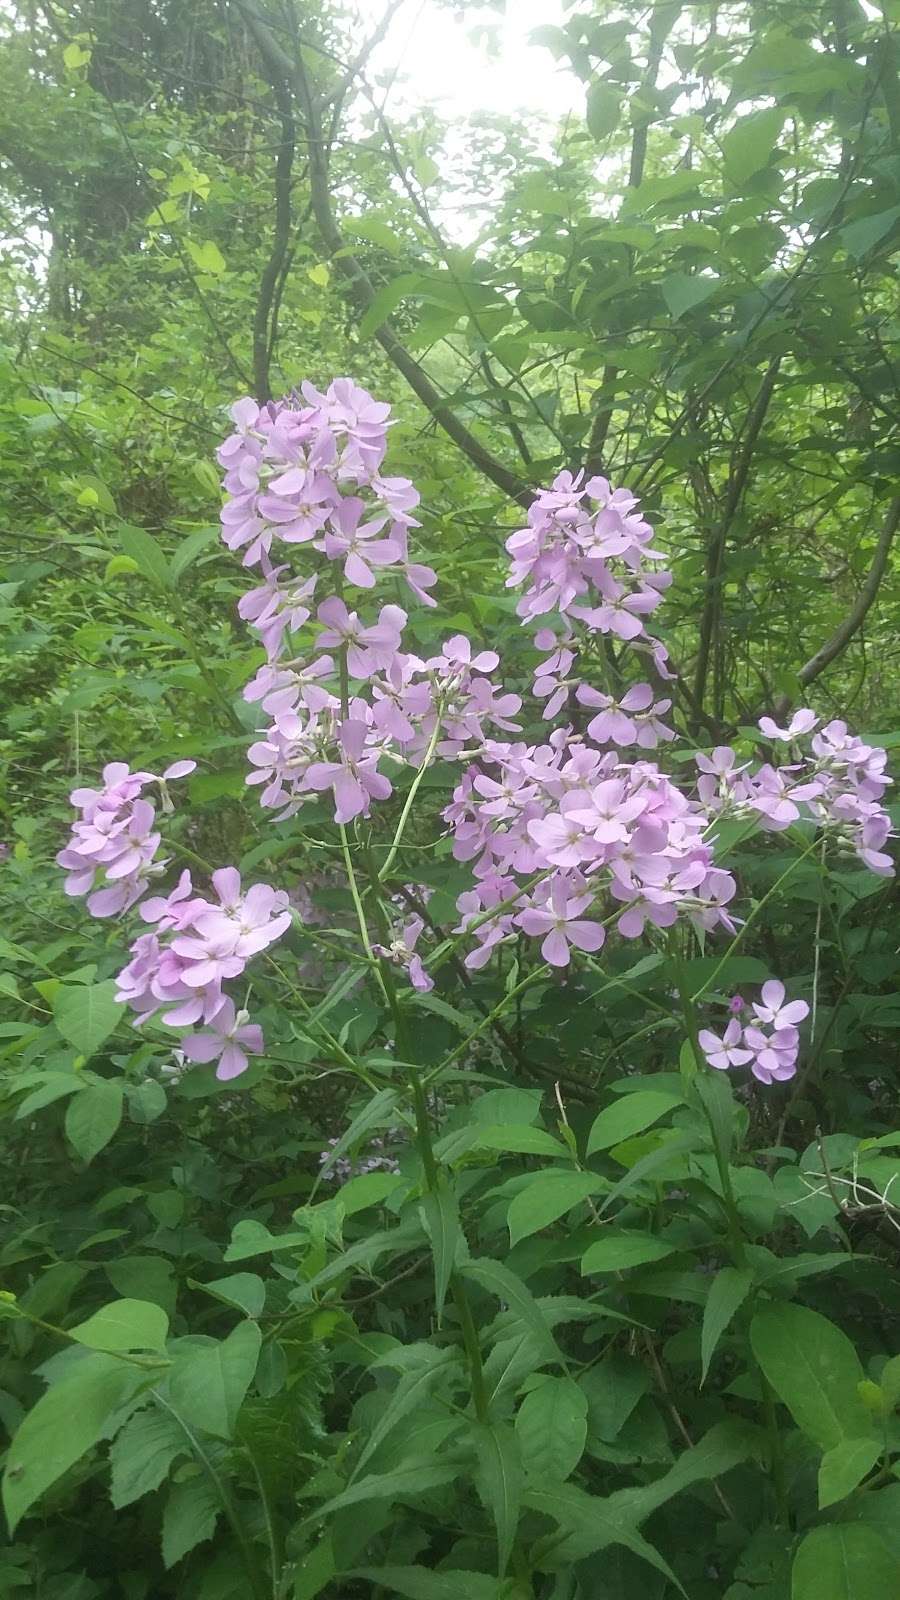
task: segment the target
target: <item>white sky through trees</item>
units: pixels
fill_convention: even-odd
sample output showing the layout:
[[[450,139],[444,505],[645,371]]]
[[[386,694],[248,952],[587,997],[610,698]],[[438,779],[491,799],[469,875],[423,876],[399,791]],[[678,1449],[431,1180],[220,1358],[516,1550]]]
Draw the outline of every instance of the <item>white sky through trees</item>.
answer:
[[[583,101],[583,91],[574,76],[556,64],[549,50],[529,43],[529,34],[538,27],[563,23],[565,16],[563,0],[508,0],[504,11],[491,6],[466,5],[462,16],[431,0],[406,0],[392,23],[389,34],[374,56],[370,76],[386,74],[399,64],[399,73],[389,95],[388,110],[393,117],[429,103],[448,121],[483,110],[496,114],[532,112],[557,120]],[[383,15],[388,0],[355,0],[366,33],[370,32]]]

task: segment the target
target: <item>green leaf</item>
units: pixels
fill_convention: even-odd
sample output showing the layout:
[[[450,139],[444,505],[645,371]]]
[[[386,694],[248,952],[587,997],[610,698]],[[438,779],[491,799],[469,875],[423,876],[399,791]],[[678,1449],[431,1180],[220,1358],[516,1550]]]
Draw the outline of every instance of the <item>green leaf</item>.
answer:
[[[362,216],[343,219],[342,227],[344,232],[351,237],[361,238],[378,246],[394,256],[399,256],[401,247],[400,242],[392,225],[387,221],[377,216]]]
[[[791,1580],[791,1600],[887,1600],[900,1587],[900,1565],[875,1531],[862,1525],[832,1524],[814,1529],[805,1536],[794,1559]]]
[[[526,1395],[517,1413],[515,1427],[525,1469],[529,1477],[538,1481],[563,1482],[580,1461],[586,1443],[588,1403],[586,1396],[573,1379],[565,1376],[549,1376]]]
[[[741,118],[722,140],[725,175],[736,188],[766,165],[783,128],[786,112],[780,108],[769,108]]]
[[[86,1059],[93,1055],[111,1034],[124,1014],[124,1006],[115,1000],[116,980],[108,980],[97,984],[61,985],[56,992],[53,1002],[54,1020],[60,1033]]]
[[[900,204],[882,212],[868,215],[845,225],[840,229],[839,238],[847,252],[855,258],[860,259],[891,231],[900,218]]]
[[[3,1500],[11,1534],[30,1507],[103,1436],[109,1418],[133,1397],[150,1379],[135,1368],[98,1353],[81,1361],[71,1375],[51,1387],[36,1403],[17,1430],[9,1449],[3,1483]]]
[[[676,320],[708,299],[721,285],[718,277],[695,275],[679,272],[669,275],[662,283],[663,297],[672,317]]]
[[[630,1518],[613,1504],[614,1496],[607,1500],[591,1495],[572,1483],[542,1488],[528,1487],[524,1497],[526,1505],[554,1519],[564,1536],[562,1543],[555,1546],[555,1555],[570,1565],[612,1545],[620,1544],[662,1573],[684,1595],[684,1590],[662,1557],[638,1532],[634,1517]]]
[[[309,1235],[304,1232],[296,1232],[283,1235],[273,1235],[265,1225],[250,1217],[238,1221],[234,1226],[231,1240],[224,1253],[223,1260],[227,1263],[247,1259],[256,1255],[287,1249],[307,1248],[309,1243]]]
[[[607,1232],[588,1248],[581,1261],[581,1275],[614,1272],[662,1259],[672,1254],[676,1247],[663,1241],[656,1236],[636,1230],[623,1230],[615,1232]]]
[[[172,582],[176,583],[203,551],[209,545],[218,539],[221,531],[218,525],[212,525],[198,529],[189,535],[179,544],[170,561],[168,571]]]
[[[402,1375],[390,1396],[384,1411],[372,1427],[363,1449],[356,1463],[353,1474],[355,1478],[396,1425],[426,1399],[435,1383],[456,1359],[453,1351],[439,1350],[425,1345],[421,1350],[421,1360],[412,1370]]]
[[[397,1104],[398,1098],[396,1090],[384,1089],[376,1092],[351,1122],[345,1132],[330,1150],[327,1159],[320,1168],[320,1178],[326,1176],[337,1160],[355,1143],[375,1127],[383,1125],[389,1114]]]
[[[701,1337],[701,1386],[705,1381],[712,1358],[719,1341],[753,1284],[753,1274],[750,1270],[725,1267],[718,1272],[711,1285],[704,1309]]]
[[[773,1389],[791,1413],[798,1427],[825,1451],[847,1439],[871,1436],[871,1424],[856,1387],[865,1377],[852,1344],[838,1328],[821,1315],[805,1307],[790,1303],[778,1303],[763,1307],[752,1320],[750,1335],[754,1354]]]
[[[823,1510],[850,1494],[858,1485],[879,1459],[882,1447],[878,1440],[874,1438],[847,1439],[833,1447],[824,1454],[820,1466],[818,1480],[819,1509]]]
[[[403,1596],[405,1600],[498,1600],[500,1590],[497,1579],[486,1574],[463,1569],[436,1571],[423,1567],[386,1567],[356,1569],[346,1574],[348,1578],[360,1578],[393,1595]]]
[[[165,1567],[169,1569],[199,1544],[211,1538],[215,1530],[217,1519],[223,1508],[216,1486],[205,1472],[173,1485],[170,1490],[162,1520],[162,1554]]]
[[[550,1358],[562,1362],[562,1356],[543,1312],[521,1279],[504,1266],[488,1258],[464,1261],[459,1268],[460,1275],[470,1279],[486,1289],[507,1305],[535,1335],[539,1344]]]
[[[117,537],[125,554],[133,560],[143,576],[156,586],[162,588],[172,588],[171,577],[166,558],[156,539],[144,528],[123,524],[118,529]]]
[[[88,1163],[102,1150],[114,1135],[121,1121],[123,1105],[123,1092],[119,1083],[99,1080],[90,1083],[68,1103],[65,1120],[66,1136],[79,1156]]]
[[[516,1124],[532,1124],[539,1115],[542,1097],[541,1090],[513,1088],[501,1088],[486,1091],[470,1107],[470,1119],[477,1124],[490,1126]]]
[[[179,1356],[169,1376],[168,1386],[173,1408],[190,1425],[227,1440],[232,1436],[237,1416],[255,1372],[261,1346],[261,1334],[257,1323],[248,1320],[240,1323],[224,1341],[190,1350]]]
[[[588,91],[586,109],[586,117],[588,129],[595,140],[600,141],[604,140],[616,131],[621,117],[622,97],[620,92],[607,82],[599,80],[591,84]]]
[[[168,1332],[168,1316],[159,1306],[147,1301],[125,1298],[113,1302],[98,1311],[85,1321],[68,1330],[69,1337],[95,1350],[111,1352],[145,1350],[164,1351]]]
[[[542,1128],[529,1126],[525,1124],[489,1124],[484,1126],[478,1125],[472,1130],[473,1147],[513,1153],[544,1155],[557,1158],[567,1156],[566,1147]]]
[[[210,240],[199,244],[191,239],[185,239],[185,245],[193,261],[200,271],[217,277],[223,275],[227,269],[227,264],[221,252],[215,242]]]
[[[435,1283],[435,1307],[437,1324],[440,1328],[446,1294],[454,1267],[457,1249],[462,1236],[457,1199],[452,1190],[443,1183],[438,1188],[423,1195],[421,1204],[433,1258]]]
[[[233,1306],[244,1312],[248,1318],[257,1318],[261,1315],[265,1303],[266,1291],[264,1282],[258,1275],[250,1273],[238,1273],[207,1283],[192,1285],[200,1288],[206,1293],[226,1304]]]
[[[593,1174],[576,1171],[537,1174],[531,1183],[514,1197],[509,1207],[507,1219],[511,1245],[551,1224],[589,1196],[608,1187],[607,1182]]]
[[[641,1182],[651,1177],[658,1178],[663,1171],[670,1177],[672,1162],[676,1163],[675,1171],[686,1170],[688,1165],[680,1159],[696,1149],[699,1141],[697,1135],[692,1133],[675,1133],[665,1136],[658,1147],[639,1159],[610,1190],[599,1209],[601,1214],[617,1199]]]
[[[412,1461],[390,1472],[371,1475],[352,1485],[316,1508],[299,1526],[306,1526],[349,1506],[380,1499],[391,1500],[413,1498],[449,1483],[457,1476],[460,1468],[454,1465],[438,1466],[432,1457]]]
[[[423,287],[423,280],[419,275],[406,273],[399,276],[383,286],[376,294],[372,302],[361,319],[358,328],[358,337],[363,341],[372,337],[398,307],[405,298],[415,293],[420,293]]]
[[[521,1508],[523,1473],[518,1440],[512,1428],[506,1423],[476,1423],[473,1428],[478,1465],[475,1476],[476,1487],[485,1507],[491,1514],[495,1524],[498,1549],[498,1571],[501,1578],[505,1576],[515,1539]]]
[[[624,1097],[599,1113],[591,1128],[587,1145],[587,1155],[607,1149],[648,1128],[669,1111],[683,1102],[680,1095],[658,1090],[640,1090]]]
[[[172,1417],[153,1406],[134,1413],[119,1432],[110,1449],[111,1482],[110,1495],[113,1507],[119,1510],[158,1488],[165,1478],[172,1463],[180,1455],[188,1453],[188,1445],[184,1434]]]

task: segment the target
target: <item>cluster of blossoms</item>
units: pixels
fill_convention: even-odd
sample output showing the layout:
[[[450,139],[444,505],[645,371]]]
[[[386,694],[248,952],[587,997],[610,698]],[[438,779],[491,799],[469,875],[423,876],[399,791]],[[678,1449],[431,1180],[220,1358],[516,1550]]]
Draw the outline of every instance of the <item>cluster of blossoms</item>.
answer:
[[[748,1065],[755,1078],[764,1083],[786,1080],[794,1076],[799,1048],[798,1024],[808,1016],[809,1006],[802,1000],[786,1002],[784,984],[774,979],[763,983],[760,1002],[752,1003],[750,1020],[745,1023],[740,1019],[747,1009],[742,997],[734,996],[730,1003],[731,1017],[721,1037],[708,1029],[699,1030],[698,1039],[709,1066],[719,1070]]]
[[[186,759],[170,765],[162,775],[141,771],[132,773],[126,764],[114,762],[103,767],[103,789],[77,788],[71,792],[70,801],[81,814],[64,849],[55,856],[58,864],[66,870],[65,891],[69,896],[88,896],[88,910],[98,918],[113,916],[133,907],[146,891],[150,878],[163,872],[167,863],[154,860],[162,837],[156,828],[156,807],[142,796],[145,789],[154,784],[160,788],[162,810],[171,812],[173,808],[167,789],[168,782],[194,772],[197,763]]]
[[[841,847],[852,850],[874,874],[893,876],[893,862],[883,848],[891,832],[890,817],[880,802],[890,782],[885,773],[887,753],[849,733],[845,722],[834,719],[819,729],[819,719],[812,710],[802,709],[795,714],[787,727],[778,727],[770,717],[760,719],[759,727],[767,740],[789,745],[796,758],[779,767],[766,763],[753,772],[747,764],[740,764],[732,747],[718,746],[709,756],[697,755],[699,797],[712,815],[754,819],[765,830],[781,831],[804,818],[812,821]]]
[[[131,959],[118,976],[116,998],[136,1011],[139,1024],[159,1012],[165,1025],[181,1029],[203,1024],[203,1029],[180,1037],[179,1050],[194,1062],[218,1061],[217,1076],[226,1080],[246,1070],[248,1054],[263,1051],[263,1033],[223,990],[223,982],[240,977],[251,957],[282,936],[292,922],[287,895],[266,885],[254,885],[243,894],[239,873],[232,867],[212,873],[215,902],[195,893],[190,873],[185,870],[168,895],[144,898],[152,877],[163,874],[169,861],[155,859],[162,835],[155,828],[155,806],[141,796],[150,784],[160,785],[163,810],[173,810],[166,783],[194,770],[195,762],[181,760],[160,775],[132,771],[123,763],[109,763],[103,770],[104,788],[73,790],[70,799],[81,815],[72,827],[71,839],[55,859],[67,870],[66,893],[86,897],[89,911],[97,917],[114,916],[138,905],[142,920],[156,929],[139,936],[130,949]]]
[[[665,648],[644,626],[671,581],[634,496],[601,478],[563,473],[536,495],[525,526],[509,536],[510,586],[522,591],[516,607],[538,653],[532,694],[550,728],[541,742],[522,729],[522,699],[496,681],[499,657],[458,633],[427,658],[406,650],[402,583],[416,602],[432,607],[435,572],[408,554],[418,496],[409,479],[383,475],[390,409],[345,377],[322,393],[309,384],[277,404],[240,400],[232,409],[235,430],[222,446],[224,543],[259,575],[238,606],[267,657],[243,692],[266,719],[248,753],[261,804],[283,818],[330,790],[338,825],[362,818],[391,796],[397,767],[420,769],[436,756],[459,763],[460,775],[444,814],[456,860],[471,863],[472,886],[459,896],[457,932],[471,937],[466,967],[482,968],[506,939],[533,938],[550,968],[566,968],[574,951],[599,952],[611,926],[626,940],[685,921],[701,935],[736,930],[734,877],[715,863],[715,832],[723,817],[746,818],[771,831],[809,820],[874,872],[888,875],[885,753],[803,709],[783,729],[765,716],[758,725],[765,740],[787,746],[787,764],[751,767],[725,745],[696,758],[700,780],[690,794],[657,764],[656,753],[674,739],[670,699],[646,678],[672,680]],[[155,928],[137,940],[119,990],[142,1018],[158,1013],[168,1026],[204,1027],[180,1043],[189,1060],[219,1060],[219,1076],[234,1076],[263,1044],[258,1030],[221,988],[291,923],[287,896],[260,884],[243,894],[233,868],[212,875],[218,904],[196,895],[187,872],[167,897],[144,901],[140,914]],[[59,860],[96,915],[116,915],[140,901],[158,864],[154,807],[141,796],[146,786],[179,776],[193,765],[179,762],[159,779],[115,765],[105,769],[106,789],[74,792],[82,816]],[[700,1040],[712,1067],[747,1065],[764,1082],[793,1074],[804,1007],[772,979],[744,1024],[738,1007],[721,1038],[705,1029]],[[373,947],[421,992],[434,987],[420,946],[422,887],[407,895],[386,944]],[[614,693],[594,687],[612,663],[619,684],[625,646],[641,660],[641,673]],[[302,546],[302,571],[291,563],[291,546]],[[385,579],[393,586],[385,601],[373,593]]]
[[[418,765],[435,749],[448,756],[483,738],[487,726],[510,730],[521,698],[498,692],[488,676],[499,663],[493,651],[474,655],[463,635],[449,639],[439,654],[425,660],[401,649],[407,613],[398,603],[382,604],[370,619],[349,608],[341,593],[345,585],[371,592],[381,574],[401,577],[416,600],[433,607],[434,570],[409,559],[408,538],[419,496],[408,478],[382,476],[390,410],[348,379],[337,379],[324,394],[305,382],[299,394],[261,408],[246,398],[231,410],[237,429],[219,450],[228,500],[222,511],[223,539],[231,550],[244,550],[243,565],[260,569],[263,581],[240,600],[239,613],[256,631],[268,658],[244,692],[270,720],[248,753],[263,807],[277,808],[280,820],[295,813],[305,800],[330,789],[338,824],[368,815],[373,801],[388,799],[393,787],[384,763]],[[305,545],[306,571],[299,577],[285,560],[273,565],[273,552],[290,545]],[[316,624],[308,648],[298,657],[293,636],[308,623]]]

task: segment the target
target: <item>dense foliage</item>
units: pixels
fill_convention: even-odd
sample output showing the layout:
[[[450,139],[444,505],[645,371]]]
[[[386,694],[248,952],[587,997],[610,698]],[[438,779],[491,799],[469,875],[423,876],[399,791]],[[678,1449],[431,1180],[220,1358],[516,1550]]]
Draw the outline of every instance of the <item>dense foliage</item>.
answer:
[[[533,45],[584,85],[584,103],[546,132],[485,114],[461,141],[430,112],[396,121],[370,58],[396,7],[367,38],[339,5],[198,0],[67,0],[0,19],[0,181],[5,235],[0,393],[3,730],[0,1105],[7,1188],[0,1220],[0,1413],[5,1445],[0,1591],[57,1600],[408,1597],[412,1600],[882,1600],[900,1588],[896,907],[888,762],[897,744],[896,466],[897,7],[806,0],[573,4]]]

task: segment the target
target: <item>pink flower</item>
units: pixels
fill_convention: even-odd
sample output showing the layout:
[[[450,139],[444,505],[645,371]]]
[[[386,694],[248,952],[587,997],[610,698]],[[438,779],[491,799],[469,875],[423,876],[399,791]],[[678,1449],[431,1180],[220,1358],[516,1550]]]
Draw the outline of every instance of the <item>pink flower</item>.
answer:
[[[236,1013],[233,1002],[226,997],[210,1023],[210,1031],[184,1036],[179,1046],[190,1060],[203,1063],[218,1060],[216,1078],[229,1081],[244,1072],[248,1066],[248,1054],[260,1054],[264,1048],[263,1030],[257,1025],[249,1023],[248,1014],[244,1009]]]
[[[719,1070],[725,1070],[731,1066],[748,1064],[753,1057],[753,1051],[742,1046],[743,1030],[735,1017],[727,1024],[724,1035],[720,1037],[710,1030],[703,1029],[698,1032],[698,1040],[710,1066]]]
[[[765,716],[759,720],[758,726],[767,737],[774,740],[789,742],[810,731],[817,725],[819,719],[811,709],[800,709],[793,716],[786,729],[776,725],[772,718]]]
[[[762,1004],[754,1003],[752,1009],[759,1020],[770,1025],[776,1032],[785,1028],[793,1027],[809,1015],[809,1005],[801,1000],[793,1001],[785,1004],[785,987],[780,981],[772,979],[763,984],[761,994]]]
[[[598,923],[582,919],[582,913],[591,906],[593,896],[589,893],[572,894],[564,878],[556,877],[552,883],[549,906],[543,908],[531,907],[520,913],[515,921],[530,936],[543,936],[541,951],[546,963],[556,967],[566,967],[570,960],[570,944],[585,952],[597,952],[605,941],[605,931]]]

